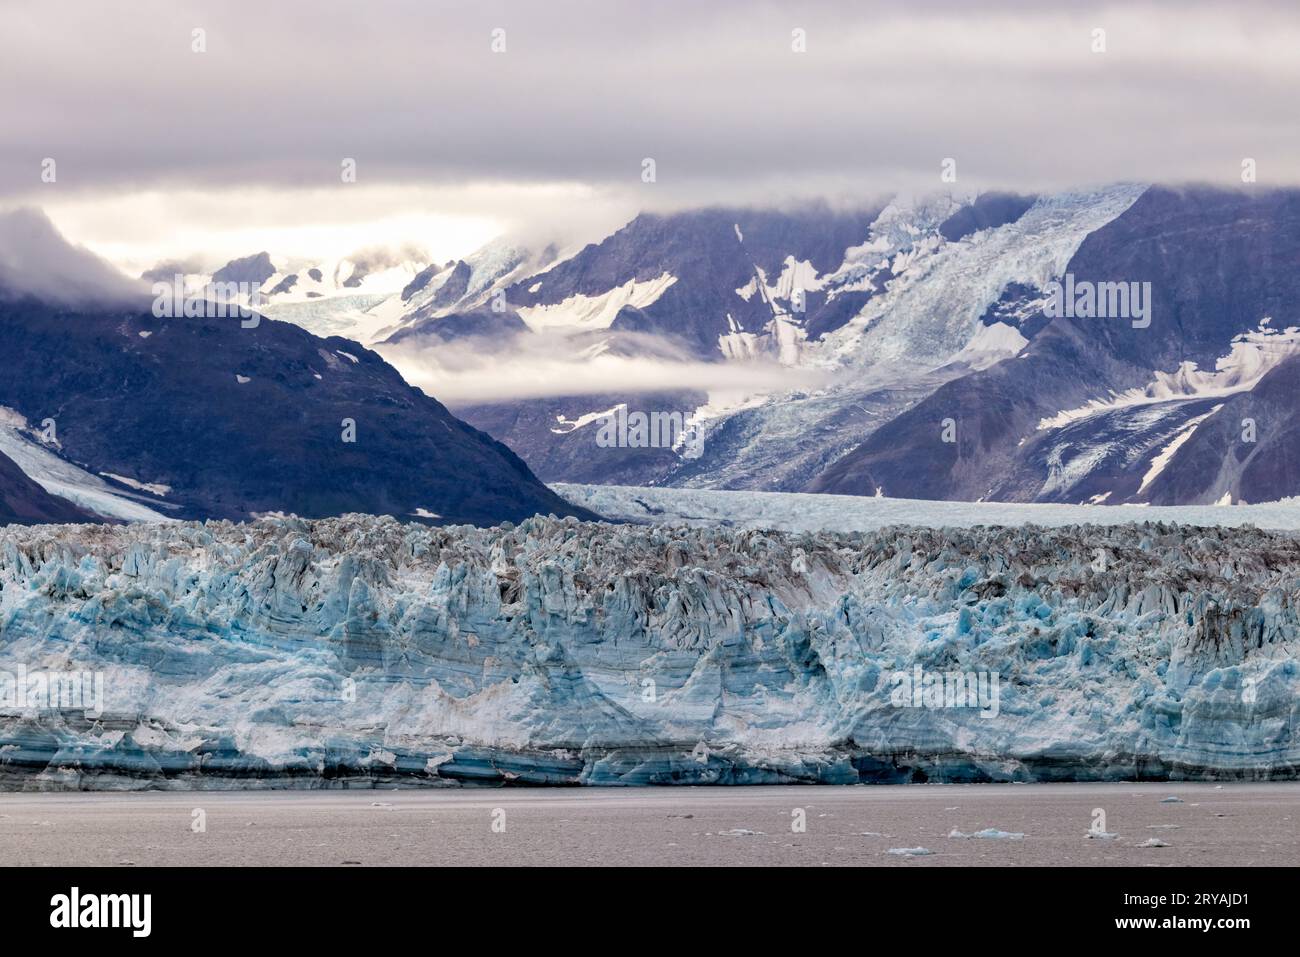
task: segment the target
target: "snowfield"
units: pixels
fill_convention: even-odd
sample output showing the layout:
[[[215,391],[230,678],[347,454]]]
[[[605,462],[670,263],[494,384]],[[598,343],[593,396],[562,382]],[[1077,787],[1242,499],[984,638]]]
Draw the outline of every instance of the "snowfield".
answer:
[[[735,491],[569,484],[555,483],[550,487],[567,500],[615,521],[642,523],[712,525],[786,531],[872,531],[894,525],[963,528],[1030,524],[1048,527],[1080,524],[1111,525],[1150,522],[1233,527],[1245,525],[1277,530],[1300,530],[1300,498],[1250,505],[1174,506],[1105,505],[938,501],[807,493]]]
[[[1296,730],[1300,702],[1299,539],[1249,528],[1191,528],[1164,524],[781,533],[718,527],[620,525],[534,518],[515,526],[434,528],[366,515],[338,519],[6,528],[0,538],[0,784],[11,789],[502,784],[619,784],[1295,778],[1300,764]],[[103,676],[102,713],[18,706],[12,676],[27,671],[91,670]],[[962,675],[979,676],[979,701],[944,695]]]
[[[158,501],[171,490],[153,483],[145,484],[112,474],[105,475],[125,487],[117,488],[55,454],[36,440],[24,417],[13,410],[0,405],[0,453],[10,458],[27,475],[49,493],[63,498],[82,508],[107,518],[124,521],[161,522],[171,521],[167,516],[144,502],[166,507],[165,501]],[[150,495],[133,494],[124,488],[135,488]]]

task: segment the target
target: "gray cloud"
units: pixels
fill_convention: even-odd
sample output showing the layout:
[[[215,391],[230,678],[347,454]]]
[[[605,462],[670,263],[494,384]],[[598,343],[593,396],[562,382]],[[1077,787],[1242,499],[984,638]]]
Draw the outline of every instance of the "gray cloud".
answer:
[[[955,157],[962,182],[1022,188],[1118,180],[1235,182],[1242,156],[1257,158],[1261,182],[1300,182],[1300,132],[1293,120],[1293,97],[1300,75],[1300,15],[1292,4],[1116,4],[940,3],[932,4],[689,2],[638,4],[448,2],[186,2],[182,0],[18,0],[7,4],[0,44],[0,110],[6,129],[0,152],[0,196],[33,198],[53,192],[263,185],[306,190],[338,184],[341,158],[355,157],[362,183],[581,182],[649,206],[714,199],[753,200],[808,193],[877,193],[884,188],[937,183],[940,159]],[[39,161],[48,156],[59,160],[58,184],[39,183]],[[658,183],[640,182],[642,157],[658,161]],[[791,30],[807,30],[807,53],[791,52]],[[1091,53],[1092,29],[1106,29],[1107,52]],[[506,53],[491,53],[491,30],[505,28]],[[193,29],[206,29],[207,53],[191,52]]]
[[[29,208],[0,214],[0,296],[8,298],[29,295],[50,302],[67,305],[115,303],[143,308],[149,304],[148,288],[145,284],[128,279],[89,251],[71,244],[61,236],[43,213]]]

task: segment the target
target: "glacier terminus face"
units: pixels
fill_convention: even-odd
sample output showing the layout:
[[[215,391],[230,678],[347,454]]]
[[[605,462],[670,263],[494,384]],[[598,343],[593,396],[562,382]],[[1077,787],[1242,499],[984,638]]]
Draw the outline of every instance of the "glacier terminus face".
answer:
[[[1164,524],[941,529],[901,526],[849,533],[606,524],[532,517],[517,526],[436,528],[367,516],[122,526],[44,526],[0,529],[0,787],[15,789],[436,786],[462,784],[595,785],[1294,778],[1300,763],[1296,734],[1300,681],[1295,593],[1300,544],[1290,533]],[[80,701],[55,693],[72,674],[82,676]]]

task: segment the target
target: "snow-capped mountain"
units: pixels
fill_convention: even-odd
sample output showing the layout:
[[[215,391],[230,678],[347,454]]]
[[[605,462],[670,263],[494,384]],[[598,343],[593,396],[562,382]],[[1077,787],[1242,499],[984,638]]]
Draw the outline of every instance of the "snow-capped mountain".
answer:
[[[536,514],[585,515],[548,490],[509,449],[450,414],[442,404],[410,385],[380,356],[349,339],[316,337],[298,326],[252,314],[227,318],[155,314],[143,289],[136,303],[87,301],[59,306],[0,287],[0,411],[0,451],[45,490],[99,515],[117,518],[248,518],[261,513],[288,512],[311,517],[364,511],[432,522],[500,522]],[[229,275],[254,276],[265,270],[256,260],[239,264]]]
[[[811,490],[859,493],[880,488],[890,495],[930,498],[1163,504],[1270,501],[1300,492],[1300,433],[1295,430],[1297,359],[1300,348],[1300,288],[1294,266],[1300,259],[1300,193],[1152,188],[1110,221],[1090,232],[1059,270],[1077,289],[1100,289],[1105,284],[1142,283],[1149,294],[1145,317],[1049,316],[1042,288],[1009,290],[999,308],[1019,296],[1026,344],[1012,357],[952,380],[868,437],[863,445],[811,482]],[[944,442],[944,421],[953,426]]]
[[[611,366],[604,385],[571,395],[548,393],[519,400],[457,404],[458,413],[518,449],[543,478],[655,482],[679,469],[682,461],[671,449],[613,449],[591,454],[596,413],[622,406],[700,419],[711,414],[709,389],[676,380],[673,364],[798,366],[806,328],[833,327],[828,315],[841,307],[821,287],[822,277],[843,262],[844,250],[864,237],[880,206],[844,211],[816,203],[797,210],[711,209],[639,216],[602,241],[559,256],[549,267],[494,290],[502,309],[447,314],[410,323],[378,347],[402,368],[412,361],[439,361],[436,351],[411,359],[411,345],[486,337],[495,357],[512,352],[585,370]],[[618,362],[660,364],[665,370],[660,388],[619,391]]]
[[[404,308],[394,332],[410,333],[421,327],[433,328],[437,319],[481,310],[497,290],[506,290],[518,279],[548,269],[563,255],[555,243],[547,243],[536,249],[508,237],[502,237],[482,247],[466,257],[444,265],[426,267],[401,290],[400,299]],[[496,313],[506,311],[498,306]]]
[[[565,335],[583,360],[672,348],[679,359],[714,364],[723,383],[729,370],[767,367],[762,388],[709,386],[709,374],[695,376],[696,387],[585,395],[548,395],[523,401],[457,405],[460,414],[519,450],[545,480],[612,481],[704,487],[800,489],[885,423],[947,381],[1015,353],[1036,329],[1016,296],[1031,295],[1058,273],[1085,235],[1122,212],[1142,190],[1119,186],[1109,190],[1036,198],[996,192],[968,198],[904,196],[851,213],[816,204],[799,210],[709,210],[638,218],[608,238],[505,291],[516,333],[526,326],[537,335]],[[598,414],[623,404],[683,415],[709,432],[700,457],[688,462],[675,455],[642,454],[639,474],[624,452],[592,454]]]
[[[748,356],[764,350],[778,357],[797,336],[792,330],[816,319],[826,302],[819,278],[840,264],[845,248],[863,236],[880,207],[842,212],[818,203],[798,210],[706,209],[670,214],[642,214],[599,244],[594,244],[542,273],[519,281],[505,291],[505,298],[533,330],[555,329],[641,333],[665,337],[706,361]]]
[[[249,305],[255,293],[260,313],[294,323],[320,336],[341,335],[367,344],[401,317],[404,308],[399,294],[429,267],[426,257],[417,250],[374,250],[317,262],[275,257],[265,251],[232,260],[210,273],[193,272],[184,264],[162,263],[141,275],[148,282],[180,283],[196,294]],[[240,289],[226,289],[226,284],[240,284]]]
[[[392,336],[393,344],[480,336],[499,355],[536,341],[563,342],[575,369],[617,357],[673,357],[684,371],[675,387],[634,384],[510,400],[456,404],[460,414],[517,449],[545,480],[712,488],[824,491],[920,498],[1158,504],[1268,501],[1300,493],[1300,433],[1293,433],[1289,384],[1300,344],[1290,271],[1300,237],[1295,212],[1300,194],[1122,186],[1031,196],[1009,194],[902,196],[862,213],[712,210],[642,217],[548,269],[499,289],[508,311],[444,314]],[[610,410],[642,407],[677,416],[708,432],[700,454],[687,460],[669,449],[599,449],[595,436]],[[1153,317],[1062,315],[1056,305],[1068,291],[1122,297]],[[789,373],[727,388],[728,374],[767,363]],[[689,362],[716,366],[715,386]]]
[[[546,379],[522,395],[451,394],[458,414],[516,450],[544,480],[740,489],[805,490],[942,499],[1171,504],[1273,500],[1300,492],[1288,383],[1300,341],[1286,265],[1294,259],[1296,195],[1121,185],[1033,196],[1010,193],[903,195],[848,211],[820,204],[777,210],[711,208],[640,215],[607,237],[577,249],[500,239],[458,261],[389,271],[386,294],[347,287],[354,273],[341,268],[295,284],[264,255],[230,263],[224,274],[260,280],[273,294],[266,312],[323,332],[342,327],[373,346],[413,380],[441,387],[455,378]],[[671,417],[708,437],[689,459],[672,442],[648,447],[601,447],[596,436],[608,417],[639,409]],[[1058,293],[1077,288],[1151,290],[1151,323],[1057,314]],[[307,282],[332,282],[332,294],[312,298]]]
[[[141,275],[147,282],[182,283],[190,292],[249,305],[255,295],[260,313],[296,324],[320,336],[340,335],[369,345],[393,336],[406,339],[429,330],[442,337],[454,337],[453,328],[472,329],[493,293],[556,262],[562,254],[554,242],[535,246],[502,236],[460,259],[432,264],[420,250],[371,250],[336,259],[313,262],[274,256],[265,251],[232,260],[210,273],[196,272],[183,263],[164,262]],[[452,320],[431,330],[431,321],[445,318]],[[242,284],[239,289],[227,289],[224,284]]]

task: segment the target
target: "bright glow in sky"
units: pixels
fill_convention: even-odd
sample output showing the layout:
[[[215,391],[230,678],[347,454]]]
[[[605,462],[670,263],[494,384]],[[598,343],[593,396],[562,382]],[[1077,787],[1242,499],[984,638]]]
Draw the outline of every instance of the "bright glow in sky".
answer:
[[[167,259],[196,260],[205,271],[237,257],[268,250],[275,259],[315,262],[345,257],[364,249],[414,247],[424,251],[433,263],[464,256],[503,232],[529,232],[533,218],[562,217],[560,223],[584,222],[584,216],[565,212],[581,208],[593,191],[573,185],[474,185],[458,187],[340,185],[324,189],[230,188],[226,189],[56,194],[42,207],[62,233],[133,276]]]

